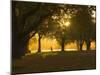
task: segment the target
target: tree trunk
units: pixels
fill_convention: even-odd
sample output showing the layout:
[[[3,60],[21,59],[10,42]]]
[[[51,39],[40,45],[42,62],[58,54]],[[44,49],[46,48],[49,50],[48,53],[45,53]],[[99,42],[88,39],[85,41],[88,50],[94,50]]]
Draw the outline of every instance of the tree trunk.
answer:
[[[61,50],[64,51],[65,42],[63,38],[62,39]]]
[[[27,49],[28,41],[29,41],[28,37],[26,38],[20,38],[16,37],[15,39],[13,36],[12,45],[12,57],[15,58],[20,58],[25,55],[26,51],[27,53]]]
[[[84,40],[80,40],[79,42],[80,46],[79,45],[79,50],[82,51],[83,41]]]
[[[82,51],[82,44],[80,44],[80,46],[79,50]]]
[[[87,40],[86,44],[87,46],[87,50],[90,50],[90,42],[91,44],[90,40]]]
[[[40,34],[38,34],[39,38],[38,39],[38,52],[41,52],[41,38],[42,38]]]
[[[76,42],[77,46],[77,50],[80,50],[80,45],[78,39]]]

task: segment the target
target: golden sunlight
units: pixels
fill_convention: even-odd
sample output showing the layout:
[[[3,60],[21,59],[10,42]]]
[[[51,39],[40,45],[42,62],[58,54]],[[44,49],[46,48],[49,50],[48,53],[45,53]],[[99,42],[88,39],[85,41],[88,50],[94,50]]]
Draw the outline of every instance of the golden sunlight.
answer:
[[[70,22],[68,21],[63,24],[67,27],[70,25]]]
[[[41,51],[44,52],[57,51],[61,51],[61,47],[58,43],[56,39],[52,39],[44,37],[44,38],[41,39]],[[31,52],[32,53],[36,53],[38,49],[38,34],[37,34],[29,40],[29,43],[28,48]],[[77,46],[76,42],[72,42],[65,45],[65,51],[77,51]],[[91,50],[95,50],[95,43],[93,40],[91,43],[91,47],[90,45]],[[82,49],[83,47],[83,50],[86,50],[86,43],[84,42]]]
[[[91,12],[93,13],[92,16],[94,18],[96,18],[96,12],[94,11]]]

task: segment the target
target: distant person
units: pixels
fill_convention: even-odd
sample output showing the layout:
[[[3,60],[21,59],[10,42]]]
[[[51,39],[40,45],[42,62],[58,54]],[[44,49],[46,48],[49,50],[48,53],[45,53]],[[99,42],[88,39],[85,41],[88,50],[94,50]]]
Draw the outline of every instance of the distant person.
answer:
[[[53,48],[51,46],[51,51],[53,51]]]

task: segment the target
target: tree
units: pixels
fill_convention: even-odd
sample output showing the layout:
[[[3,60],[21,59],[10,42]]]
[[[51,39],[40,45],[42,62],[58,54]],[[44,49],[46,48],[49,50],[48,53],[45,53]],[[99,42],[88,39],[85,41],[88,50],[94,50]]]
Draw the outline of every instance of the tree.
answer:
[[[13,1],[12,4],[12,8],[13,6],[12,11],[12,52],[13,58],[18,58],[24,55],[25,54],[28,41],[28,40],[30,37],[29,38],[29,33],[26,33],[30,31],[31,30],[27,31],[27,28],[25,32],[24,28],[25,30],[25,24],[26,20],[32,12],[32,6],[31,9],[27,9],[30,8],[28,6],[30,5],[25,3]],[[38,7],[33,7],[33,11],[37,11],[37,8],[40,8]],[[34,25],[33,27],[35,28],[38,27]],[[34,14],[37,12],[32,13]],[[35,30],[34,28],[33,30]]]
[[[58,10],[60,10],[59,13],[55,13],[57,14],[52,16],[52,17],[54,21],[52,22],[55,24],[56,28],[54,32],[54,35],[61,46],[61,50],[64,51],[65,44],[71,41],[71,32],[70,19],[69,15],[67,15],[64,11],[64,7],[60,9]]]
[[[14,58],[18,58],[24,55],[25,55],[27,49],[26,49],[29,39],[33,36],[38,32],[38,27],[42,25],[41,24],[45,19],[46,18],[49,16],[51,16],[55,11],[56,13],[56,11],[58,7],[56,6],[59,6],[55,4],[43,3],[25,2],[16,1],[12,1],[12,8],[13,6],[12,11],[13,12],[12,19],[13,19],[12,23],[13,21],[12,26],[12,53]]]
[[[81,45],[79,47],[80,49],[78,50],[82,50],[83,42],[85,41],[87,46],[87,50],[90,50],[90,45],[92,36],[91,33],[92,35],[94,30],[93,29],[93,24],[91,16],[92,15],[88,12],[90,12],[89,7],[90,6],[79,6],[80,10],[79,8],[76,14],[72,19],[74,19],[72,21],[75,28],[74,29],[74,33],[76,34],[75,37],[77,38],[77,42],[80,42],[77,44]],[[95,35],[94,34],[94,36],[95,36]]]

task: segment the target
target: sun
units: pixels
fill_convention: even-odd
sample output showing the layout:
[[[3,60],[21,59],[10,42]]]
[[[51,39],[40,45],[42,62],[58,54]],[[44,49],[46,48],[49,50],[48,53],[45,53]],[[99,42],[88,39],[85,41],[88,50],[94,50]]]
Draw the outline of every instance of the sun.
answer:
[[[70,24],[70,22],[68,21],[64,23],[64,26],[68,27]]]

